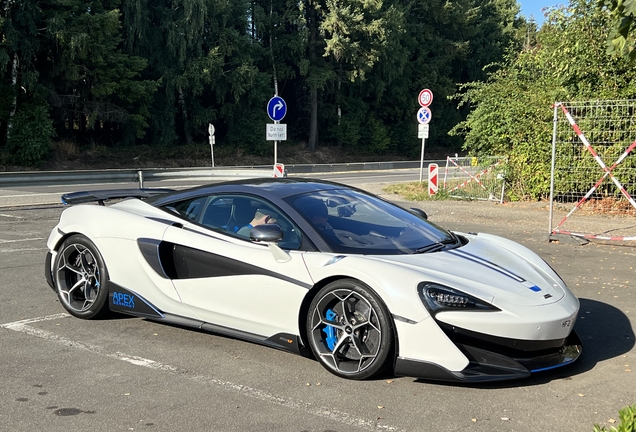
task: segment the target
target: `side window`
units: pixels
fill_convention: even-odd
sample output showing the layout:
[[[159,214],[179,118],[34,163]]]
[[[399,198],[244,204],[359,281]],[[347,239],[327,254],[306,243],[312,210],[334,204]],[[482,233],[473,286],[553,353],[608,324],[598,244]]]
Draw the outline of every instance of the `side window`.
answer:
[[[272,204],[262,199],[246,195],[218,195],[195,198],[165,207],[169,210],[177,213],[183,218],[220,232],[250,241],[250,231],[254,226],[264,223],[278,224],[283,232],[283,239],[278,243],[281,248],[295,250],[300,249],[302,241],[302,234],[292,221]]]
[[[167,208],[177,213],[182,217],[190,221],[196,222],[199,218],[202,212],[208,197],[199,197],[190,200],[184,201],[168,207]]]
[[[278,224],[283,231],[283,240],[278,244],[283,249],[299,249],[301,244],[301,235],[297,227],[278,209],[270,203],[259,198],[243,195],[221,195],[223,196],[212,197],[207,205],[201,220],[202,224],[214,229],[221,228],[229,234],[249,241],[250,232],[253,227],[264,223]]]

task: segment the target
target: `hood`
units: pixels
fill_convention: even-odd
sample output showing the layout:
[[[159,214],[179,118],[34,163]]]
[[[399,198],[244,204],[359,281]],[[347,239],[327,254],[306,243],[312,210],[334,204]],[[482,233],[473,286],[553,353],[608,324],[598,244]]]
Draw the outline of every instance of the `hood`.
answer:
[[[539,306],[556,302],[563,298],[567,289],[559,277],[533,252],[523,247],[507,248],[504,242],[499,242],[495,236],[469,236],[469,241],[466,245],[450,250],[420,254],[376,257],[384,261],[397,263],[426,274],[422,279],[445,285],[475,296],[494,305],[499,303],[529,306]]]

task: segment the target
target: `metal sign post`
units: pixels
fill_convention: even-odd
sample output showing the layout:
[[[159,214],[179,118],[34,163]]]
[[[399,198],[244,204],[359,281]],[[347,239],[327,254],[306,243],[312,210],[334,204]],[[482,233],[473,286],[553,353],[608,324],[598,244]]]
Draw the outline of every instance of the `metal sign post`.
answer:
[[[209,141],[211,149],[211,167],[214,168],[214,160],[213,147],[215,143],[215,138],[214,134],[215,130],[214,126],[210,123],[208,128],[209,136]]]
[[[421,153],[420,170],[419,177],[419,181],[421,184],[423,177],[423,164],[424,158],[425,142],[425,138],[422,138]]]
[[[280,125],[280,121],[285,117],[287,108],[284,100],[276,95],[270,99],[267,105],[267,112],[270,119],[274,121],[274,125],[268,125],[267,129],[266,138],[268,140],[274,140],[274,175],[276,178],[277,154],[277,144],[279,139],[286,140],[286,124]]]
[[[423,106],[418,110],[417,115],[417,119],[419,123],[418,128],[418,137],[422,137],[421,163],[420,164],[420,183],[422,182],[423,172],[423,165],[425,145],[425,141],[428,136],[428,124],[431,120],[432,114],[431,110],[427,107]]]
[[[420,91],[418,98],[418,102],[421,107],[417,112],[418,128],[418,138],[422,138],[422,143],[420,167],[420,172],[419,181],[422,182],[423,174],[423,166],[425,145],[425,141],[428,136],[429,128],[428,124],[432,117],[432,113],[428,106],[433,102],[433,92],[427,88]]]
[[[427,137],[428,139],[429,126],[428,124],[424,124],[420,123],[419,125],[418,123],[418,138],[422,138],[422,150],[421,154],[420,173],[420,183],[422,182],[423,168],[424,153],[425,145],[425,141]]]
[[[276,139],[274,142],[274,167],[276,167],[277,163],[277,145],[278,141]],[[274,124],[277,125],[279,124],[279,121],[274,121]]]

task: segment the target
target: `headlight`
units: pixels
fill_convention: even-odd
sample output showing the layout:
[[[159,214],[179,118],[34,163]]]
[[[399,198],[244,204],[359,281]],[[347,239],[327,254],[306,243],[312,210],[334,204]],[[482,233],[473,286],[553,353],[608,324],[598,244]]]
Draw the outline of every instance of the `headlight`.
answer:
[[[501,310],[492,305],[458,290],[434,283],[428,282],[423,282],[418,285],[418,293],[424,305],[428,309],[434,314],[443,310],[459,310],[482,311],[498,311]]]

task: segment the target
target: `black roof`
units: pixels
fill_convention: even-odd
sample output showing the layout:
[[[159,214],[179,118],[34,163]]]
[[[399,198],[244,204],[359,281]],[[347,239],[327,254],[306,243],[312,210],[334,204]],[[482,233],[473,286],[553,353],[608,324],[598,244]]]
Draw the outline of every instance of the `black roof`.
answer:
[[[304,193],[324,190],[343,189],[355,189],[342,184],[317,179],[297,178],[253,178],[209,184],[149,198],[145,201],[154,206],[159,206],[196,197],[220,193],[244,193],[256,195],[268,199],[280,199],[295,195]]]

